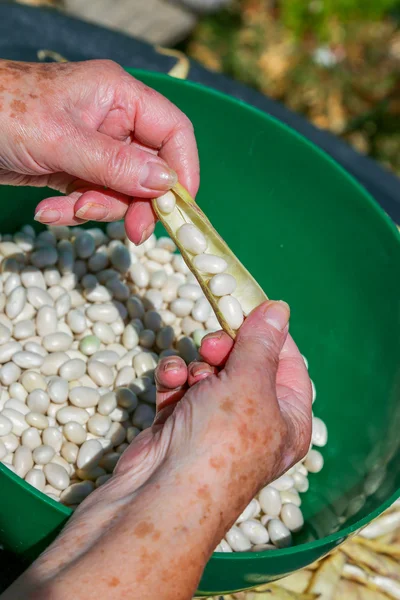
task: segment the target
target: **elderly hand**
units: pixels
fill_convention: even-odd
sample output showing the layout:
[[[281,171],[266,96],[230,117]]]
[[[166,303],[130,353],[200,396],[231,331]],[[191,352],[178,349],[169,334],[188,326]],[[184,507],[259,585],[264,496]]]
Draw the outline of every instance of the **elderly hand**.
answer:
[[[54,225],[71,225],[93,220],[106,222],[125,218],[127,234],[135,244],[143,242],[153,231],[155,219],[150,203],[144,200],[162,195],[179,180],[193,196],[197,192],[199,181],[198,155],[192,126],[188,118],[175,106],[161,95],[129,75],[117,64],[107,60],[97,60],[78,63],[50,64],[23,63],[3,60],[0,64],[0,124],[2,134],[0,144],[0,184],[44,186],[66,193],[66,197],[52,197],[40,202],[34,218],[42,223]]]
[[[60,600],[70,597],[87,600],[101,598],[116,600],[131,596],[147,600],[157,597],[163,600],[191,600],[208,559],[218,543],[259,489],[276,478],[304,456],[308,450],[311,436],[311,385],[303,359],[288,332],[289,309],[285,303],[267,302],[252,312],[241,327],[235,345],[223,331],[208,335],[203,341],[201,351],[204,361],[186,366],[179,357],[170,357],[162,360],[156,372],[158,391],[157,405],[158,413],[153,427],[141,433],[123,454],[111,479],[91,494],[78,508],[59,537],[25,574],[5,593],[4,600],[49,598]]]

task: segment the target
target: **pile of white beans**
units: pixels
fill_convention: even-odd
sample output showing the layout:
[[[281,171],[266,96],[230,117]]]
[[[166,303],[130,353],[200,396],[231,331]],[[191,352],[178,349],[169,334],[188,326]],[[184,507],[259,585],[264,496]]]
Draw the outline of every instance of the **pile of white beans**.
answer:
[[[75,509],[91,492],[109,479],[121,455],[135,437],[152,423],[155,413],[154,370],[160,357],[179,355],[188,363],[198,358],[198,348],[205,333],[221,328],[195,277],[191,274],[171,239],[153,236],[138,248],[127,239],[123,223],[110,223],[106,230],[58,227],[37,234],[29,224],[13,235],[1,235],[0,243],[0,461],[28,483],[58,502]],[[306,458],[273,484],[265,487],[249,505],[216,550],[225,552],[267,549],[291,545],[291,532],[299,530],[303,523],[300,494],[308,489],[308,472],[317,473],[323,466],[322,454],[311,448]],[[312,445],[324,446],[327,441],[326,425],[314,416]],[[204,254],[197,252],[198,269],[205,269]],[[222,291],[217,281],[214,293]]]

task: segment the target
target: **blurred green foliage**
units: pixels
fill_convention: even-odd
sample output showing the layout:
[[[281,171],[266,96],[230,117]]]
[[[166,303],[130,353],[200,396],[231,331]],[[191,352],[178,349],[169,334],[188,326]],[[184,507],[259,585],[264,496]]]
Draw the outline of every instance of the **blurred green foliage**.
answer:
[[[304,115],[317,126],[341,136],[360,152],[377,159],[384,165],[400,174],[400,0],[277,0],[233,0],[230,8],[217,14],[202,18],[185,47],[187,53],[210,69],[225,73],[282,102],[291,109]]]
[[[283,0],[279,0],[274,4],[280,12],[283,24],[296,35],[300,36],[309,32],[323,40],[329,39],[330,26],[333,19],[343,22],[347,22],[360,20],[367,21],[380,20],[392,11],[396,11],[400,6],[399,0]]]

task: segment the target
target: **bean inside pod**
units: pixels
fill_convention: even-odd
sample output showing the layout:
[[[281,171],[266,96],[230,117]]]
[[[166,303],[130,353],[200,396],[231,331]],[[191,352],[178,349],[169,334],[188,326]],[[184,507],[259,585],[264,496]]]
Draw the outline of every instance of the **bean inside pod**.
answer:
[[[268,298],[260,286],[231,250],[187,191],[178,183],[172,190],[160,198],[152,200],[154,211],[179,249],[186,264],[197,280],[213,309],[222,328],[234,339],[244,317]]]

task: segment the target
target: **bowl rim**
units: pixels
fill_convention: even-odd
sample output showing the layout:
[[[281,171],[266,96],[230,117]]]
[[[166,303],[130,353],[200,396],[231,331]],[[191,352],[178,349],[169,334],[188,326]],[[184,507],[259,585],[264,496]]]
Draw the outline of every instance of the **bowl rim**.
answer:
[[[287,133],[296,138],[324,160],[329,162],[332,167],[354,187],[373,211],[378,219],[385,224],[388,232],[390,231],[400,251],[400,232],[396,225],[370,193],[351,175],[328,154],[312,142],[285,123],[263,111],[241,100],[199,83],[180,79],[154,71],[124,67],[128,73],[140,79],[149,77],[155,81],[167,81],[178,87],[188,87],[244,110],[252,113],[265,121],[272,122]],[[374,510],[352,524],[329,535],[319,539],[282,549],[260,552],[227,553],[215,552],[211,555],[210,560],[244,561],[254,559],[266,559],[270,557],[280,558],[304,552],[324,550],[325,546],[341,544],[348,537],[356,533],[381,514],[400,498],[400,487],[394,493]],[[3,473],[26,491],[47,504],[62,516],[69,517],[73,514],[73,510],[50,498],[27,483],[4,465],[0,463],[0,472]]]

